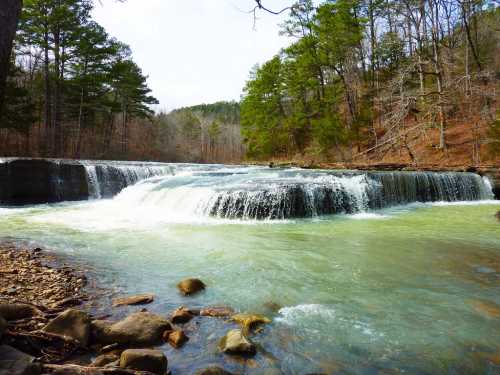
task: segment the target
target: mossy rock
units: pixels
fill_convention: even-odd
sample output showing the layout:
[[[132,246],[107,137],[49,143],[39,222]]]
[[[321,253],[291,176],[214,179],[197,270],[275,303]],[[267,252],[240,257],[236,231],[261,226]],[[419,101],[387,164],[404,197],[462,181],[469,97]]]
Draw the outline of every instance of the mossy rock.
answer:
[[[245,334],[249,333],[253,329],[260,325],[267,324],[271,323],[271,320],[265,316],[260,314],[241,313],[231,316],[231,320],[241,325]]]

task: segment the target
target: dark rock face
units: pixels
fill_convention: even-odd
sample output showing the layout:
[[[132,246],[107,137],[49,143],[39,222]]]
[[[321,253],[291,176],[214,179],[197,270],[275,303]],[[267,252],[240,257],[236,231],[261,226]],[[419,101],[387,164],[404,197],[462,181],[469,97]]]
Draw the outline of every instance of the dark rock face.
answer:
[[[36,159],[17,159],[15,160],[10,160],[4,163],[0,163],[0,204],[18,205],[42,203],[50,203],[64,201],[83,200],[89,198],[88,187],[86,172],[84,166],[78,164],[64,163],[60,163],[56,161]]]

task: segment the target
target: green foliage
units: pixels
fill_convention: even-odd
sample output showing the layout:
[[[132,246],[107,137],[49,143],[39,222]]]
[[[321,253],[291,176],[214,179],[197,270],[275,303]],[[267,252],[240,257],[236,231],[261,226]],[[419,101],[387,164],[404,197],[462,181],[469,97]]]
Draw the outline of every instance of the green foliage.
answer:
[[[341,115],[344,98],[348,90],[346,75],[351,67],[352,58],[361,41],[363,34],[363,20],[356,15],[358,5],[357,1],[339,0],[335,2],[326,2],[315,9],[311,1],[301,1],[291,13],[290,19],[283,24],[283,33],[292,36],[299,36],[298,40],[273,59],[253,70],[244,90],[241,112],[243,133],[250,157],[266,157],[292,151],[303,153],[306,147],[314,140],[323,151],[333,146],[344,145],[352,138],[351,133],[359,133],[356,126],[365,122],[364,117],[359,113],[353,113],[349,119]]]
[[[147,85],[147,78],[131,58],[130,47],[109,36],[103,27],[91,19],[93,0],[25,0],[21,19],[18,30],[15,47],[18,76],[23,78],[16,79],[25,94],[34,102],[39,103],[37,112],[34,107],[30,112],[31,123],[42,114],[44,106],[50,110],[53,117],[57,107],[63,107],[63,120],[67,122],[75,122],[84,127],[103,125],[116,114],[122,114],[124,119],[137,118],[149,118],[153,113],[151,105],[159,103],[150,95],[151,91]],[[8,107],[15,107],[16,99],[11,95],[7,99]],[[48,82],[48,90],[43,89]]]
[[[35,120],[34,114],[36,107],[30,92],[19,84],[18,80],[21,76],[22,71],[18,68],[11,64],[9,76],[11,77],[7,82],[5,94],[6,94],[6,105],[0,118],[0,127],[5,128],[13,129],[26,135],[29,131],[30,127]]]

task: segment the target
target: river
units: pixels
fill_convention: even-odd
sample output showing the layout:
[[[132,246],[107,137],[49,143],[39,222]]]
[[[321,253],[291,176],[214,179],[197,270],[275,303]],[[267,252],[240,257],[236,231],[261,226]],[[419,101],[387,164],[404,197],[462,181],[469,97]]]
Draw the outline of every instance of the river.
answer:
[[[488,182],[473,174],[414,175],[399,173],[370,174],[346,171],[337,172],[226,166],[177,164],[156,168],[142,180],[110,198],[0,209],[0,237],[33,242],[91,268],[101,284],[127,294],[150,292],[156,294],[156,301],[147,308],[164,315],[182,304],[187,306],[228,305],[239,311],[262,313],[274,320],[251,339],[260,345],[259,354],[252,360],[238,361],[218,353],[217,342],[231,324],[216,320],[186,327],[191,341],[180,351],[164,346],[173,375],[218,362],[233,372],[255,374],[263,372],[293,374],[319,373],[362,374],[422,374],[493,373],[500,370],[491,361],[500,351],[500,224],[495,217],[500,202],[493,200]],[[205,292],[190,298],[179,296],[175,283],[190,275],[201,278],[209,286]],[[100,181],[94,166],[88,166],[93,198],[99,198],[106,181]],[[122,314],[135,308],[122,308]]]

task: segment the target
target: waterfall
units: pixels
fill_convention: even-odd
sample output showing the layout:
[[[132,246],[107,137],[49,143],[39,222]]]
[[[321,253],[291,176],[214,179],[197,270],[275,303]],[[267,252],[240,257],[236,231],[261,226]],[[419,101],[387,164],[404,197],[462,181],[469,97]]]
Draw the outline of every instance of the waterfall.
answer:
[[[205,214],[220,218],[271,219],[279,219],[309,217],[331,214],[364,212],[370,209],[378,209],[416,202],[467,201],[493,199],[491,187],[485,180],[478,175],[471,173],[448,172],[444,173],[428,172],[377,172],[344,174],[332,172],[330,175],[290,182],[286,179],[273,181],[264,181],[260,183],[228,189],[216,189],[203,205]]]
[[[100,163],[82,162],[86,172],[89,195],[89,198],[99,199],[112,197],[128,186],[132,185],[142,180],[156,176],[171,175],[174,173],[172,167],[168,165],[157,165],[132,163],[130,164],[114,162],[106,163]]]

